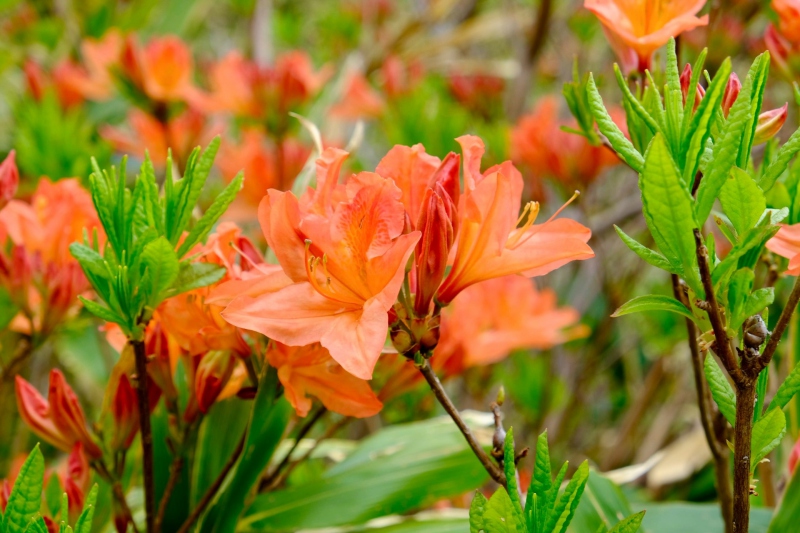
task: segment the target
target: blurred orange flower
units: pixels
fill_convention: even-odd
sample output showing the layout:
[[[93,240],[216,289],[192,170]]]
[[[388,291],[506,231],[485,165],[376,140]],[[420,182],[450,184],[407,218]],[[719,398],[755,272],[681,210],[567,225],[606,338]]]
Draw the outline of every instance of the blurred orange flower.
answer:
[[[285,389],[285,396],[300,417],[305,417],[309,412],[313,403],[308,395],[316,396],[327,409],[343,415],[362,418],[375,415],[381,410],[382,404],[370,387],[367,381],[362,380],[347,372],[332,359],[327,349],[318,343],[300,347],[292,347],[273,341],[266,352],[266,358],[270,365],[278,369],[278,376]]]
[[[134,36],[129,36],[125,41],[121,58],[121,71],[128,81],[156,102],[168,102],[185,100],[191,90],[192,84],[193,61],[190,49],[179,37],[169,35],[152,39],[143,47],[139,44]]]
[[[352,72],[345,82],[345,88],[341,99],[331,107],[330,112],[333,117],[349,120],[358,120],[379,118],[384,112],[385,102],[381,95],[372,88],[364,75],[357,72]]]
[[[786,274],[795,276],[800,275],[800,224],[783,225],[774,237],[767,242],[766,248],[775,253],[790,260]]]
[[[93,100],[104,100],[110,97],[114,88],[112,69],[118,65],[124,44],[124,38],[119,31],[112,29],[99,39],[85,38],[81,44],[82,65],[70,60],[63,61],[55,67],[53,75],[58,85],[84,99]]]
[[[14,198],[19,182],[19,172],[15,160],[15,151],[11,150],[5,159],[0,164],[0,211],[10,201]]]
[[[704,6],[707,0],[584,0],[584,7],[594,13],[603,25],[605,33],[612,47],[617,54],[625,71],[638,70],[642,72],[650,67],[651,57],[654,51],[668,42],[670,38],[700,26],[708,25],[708,14],[697,18],[697,14]]]
[[[556,178],[572,191],[593,181],[607,168],[620,162],[617,156],[610,150],[602,146],[592,146],[585,137],[561,130],[561,125],[576,128],[575,121],[559,121],[559,100],[553,96],[548,96],[539,100],[532,112],[522,117],[511,132],[511,159],[528,167],[536,180],[548,176]],[[612,109],[612,116],[618,124],[624,128],[625,120],[621,110]]]

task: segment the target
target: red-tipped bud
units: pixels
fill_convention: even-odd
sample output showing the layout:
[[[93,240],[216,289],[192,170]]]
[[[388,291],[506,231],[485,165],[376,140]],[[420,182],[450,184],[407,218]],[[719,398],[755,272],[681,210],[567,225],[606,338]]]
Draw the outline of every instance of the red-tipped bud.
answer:
[[[449,195],[445,191],[442,183],[436,183],[436,190],[427,189],[417,228],[423,233],[416,247],[417,261],[417,288],[415,298],[414,309],[416,316],[425,317],[429,312],[431,302],[445,274],[449,253],[455,238],[454,220],[455,216],[455,205]]]
[[[723,95],[722,104],[721,103],[724,116],[727,117],[731,108],[735,102],[741,89],[742,85],[736,73],[731,73]]]
[[[683,100],[684,105],[685,105],[692,78],[692,69],[691,65],[687,63],[680,77],[680,81]],[[696,110],[705,94],[705,89],[698,83],[696,87],[696,94],[693,106],[693,110]]]
[[[133,388],[127,375],[123,373],[119,380],[111,405],[111,411],[114,422],[114,430],[111,442],[111,448],[115,450],[124,450],[129,448],[139,428],[139,416],[136,393]]]
[[[91,475],[89,463],[83,451],[83,445],[79,441],[73,448],[65,463],[63,463],[56,473],[64,491],[68,497],[68,505],[69,521],[74,522],[83,510],[86,495],[90,487]],[[61,517],[63,521],[67,517]]]
[[[19,173],[15,161],[15,151],[11,150],[7,157],[0,165],[0,209],[6,205],[15,195],[19,182]]]
[[[800,459],[800,439],[798,439],[793,448],[790,454],[788,461],[788,466],[790,474],[794,472]]]
[[[753,143],[758,144],[768,141],[778,133],[786,121],[788,114],[788,103],[779,108],[763,112],[759,115],[754,138]]]
[[[16,379],[16,392],[17,402],[21,417],[37,435],[63,451],[71,451],[76,442],[82,443],[87,453],[94,458],[102,457],[102,452],[88,433],[85,416],[76,396],[59,370],[51,370],[48,400],[44,399],[32,385],[18,375]]]
[[[460,184],[459,178],[460,158],[461,156],[451,151],[444,159],[435,173],[430,177],[429,188],[436,190],[437,185],[441,187],[442,191],[447,195],[455,206],[459,204]]]
[[[211,351],[202,357],[195,374],[195,395],[198,407],[201,412],[207,413],[230,378],[235,366],[236,360],[228,351]]]

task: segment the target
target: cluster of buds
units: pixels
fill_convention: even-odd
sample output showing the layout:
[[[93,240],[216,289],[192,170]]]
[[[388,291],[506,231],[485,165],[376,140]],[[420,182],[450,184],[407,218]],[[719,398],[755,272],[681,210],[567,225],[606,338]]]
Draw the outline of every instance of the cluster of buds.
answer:
[[[788,116],[788,102],[781,107],[761,112],[758,118],[753,144],[764,143],[776,135],[785,123]],[[731,73],[725,88],[721,104],[723,115],[727,118],[731,109],[736,101],[742,86],[741,82],[736,73]],[[684,105],[688,97],[688,92],[692,75],[692,66],[687,63],[680,77]],[[704,88],[698,83],[696,92],[694,105],[695,109],[701,102],[705,94]]]

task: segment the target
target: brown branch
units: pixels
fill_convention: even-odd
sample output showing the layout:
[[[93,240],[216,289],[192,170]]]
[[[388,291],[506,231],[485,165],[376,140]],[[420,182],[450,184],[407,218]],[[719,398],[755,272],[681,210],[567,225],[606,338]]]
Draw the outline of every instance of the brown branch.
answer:
[[[484,468],[495,481],[502,486],[507,487],[507,481],[504,473],[499,467],[489,456],[477,441],[469,428],[461,417],[459,412],[448,396],[441,383],[430,365],[428,360],[426,359],[416,366],[425,378],[438,401],[456,424],[474,453],[482,464]]]
[[[187,518],[178,531],[178,533],[188,533],[192,526],[202,514],[217,493],[229,473],[238,460],[244,448],[246,432],[240,440],[231,456],[223,467],[219,474],[212,484],[207,490],[195,508]]]
[[[269,475],[260,482],[258,491],[261,492],[272,486],[282,470],[285,468],[290,461],[292,455],[301,441],[310,431],[313,427],[322,417],[328,410],[322,405],[301,428],[298,433],[292,446],[282,460]]]
[[[733,527],[734,533],[747,533],[749,526],[750,502],[750,477],[752,426],[756,395],[756,381],[745,377],[742,383],[736,385],[736,419],[734,429],[734,450]]]
[[[159,503],[158,511],[155,520],[155,532],[160,533],[166,513],[167,507],[173,492],[180,479],[180,475],[183,469],[184,463],[183,455],[177,454],[170,467],[170,475],[162,497]]]
[[[112,475],[103,461],[92,462],[91,466],[95,469],[99,476],[111,485],[113,497],[121,507],[127,524],[131,524],[135,533],[140,533],[133,519],[133,514],[127,503],[121,483],[116,477]]]
[[[756,359],[753,364],[753,368],[754,376],[757,376],[762,370],[768,366],[776,350],[782,336],[789,324],[792,315],[800,300],[800,276],[798,276],[788,300],[768,341],[761,356]]]
[[[701,279],[706,296],[707,307],[706,312],[712,325],[715,337],[715,351],[722,361],[728,373],[737,385],[745,380],[745,376],[738,364],[723,322],[721,312],[716,299],[710,271],[708,250],[704,243],[699,229],[695,228],[694,232],[697,258]]]
[[[155,508],[152,433],[150,421],[149,390],[149,381],[147,371],[147,362],[144,341],[139,340],[130,341],[134,351],[137,377],[137,393],[143,461],[143,470],[145,501],[146,527],[147,533],[154,533]]]
[[[695,323],[690,319],[686,317],[687,339],[690,350],[694,382],[696,390],[701,423],[707,443],[711,451],[714,464],[716,486],[722,515],[726,533],[732,533],[732,506],[733,500],[728,461],[728,449],[724,441],[724,435],[721,440],[715,430],[714,416],[720,413],[713,413],[713,406],[709,388],[706,382],[704,368],[704,357],[699,348],[697,341],[698,333]],[[671,274],[674,296],[686,306],[691,308],[678,276]]]

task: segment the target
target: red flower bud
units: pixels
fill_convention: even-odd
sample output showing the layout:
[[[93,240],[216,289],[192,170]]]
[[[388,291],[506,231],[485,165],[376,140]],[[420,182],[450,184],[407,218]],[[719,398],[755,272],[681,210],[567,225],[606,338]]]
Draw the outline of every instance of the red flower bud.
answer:
[[[139,428],[139,416],[136,393],[133,388],[127,375],[123,373],[120,377],[111,405],[111,411],[114,422],[114,431],[111,442],[112,449],[117,450],[124,450],[129,448]]]
[[[736,73],[731,73],[723,95],[722,104],[721,103],[724,116],[727,117],[731,108],[735,102],[741,89],[742,85]]]
[[[437,182],[436,190],[427,189],[417,228],[423,233],[416,246],[417,262],[417,288],[415,298],[414,310],[417,316],[424,317],[429,313],[430,304],[445,274],[449,253],[455,238],[454,218],[455,214],[455,206],[450,197],[445,193],[443,185]]]
[[[684,104],[685,105],[691,81],[692,73],[692,69],[691,65],[687,63],[680,77],[681,90]],[[696,93],[693,110],[696,110],[705,94],[705,89],[698,83],[696,87]]]
[[[83,451],[83,446],[81,442],[76,443],[66,461],[56,473],[64,491],[68,495],[69,513],[69,521],[74,522],[83,510],[86,495],[90,487],[91,475],[88,461]],[[63,521],[67,517],[61,517]]]
[[[197,368],[195,376],[195,395],[198,407],[201,412],[207,413],[230,378],[235,366],[236,361],[233,355],[227,351],[210,351],[202,357]]]
[[[6,158],[0,165],[0,209],[6,205],[15,195],[19,182],[19,173],[15,161],[15,151],[11,150]]]
[[[786,121],[788,114],[788,103],[781,107],[761,113],[758,118],[753,144],[759,144],[767,141],[776,135],[780,130]]]
[[[798,439],[791,451],[788,461],[788,466],[790,474],[793,474],[795,470],[800,459],[800,439]]]
[[[44,399],[32,385],[18,375],[16,379],[16,394],[18,407],[21,417],[37,435],[63,451],[71,451],[76,442],[82,443],[87,453],[94,458],[102,457],[102,452],[88,432],[84,413],[73,390],[68,385],[62,373],[55,369],[51,371],[48,399]]]

